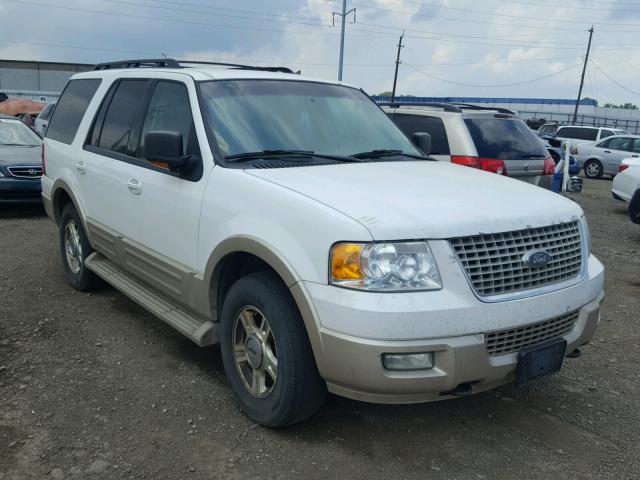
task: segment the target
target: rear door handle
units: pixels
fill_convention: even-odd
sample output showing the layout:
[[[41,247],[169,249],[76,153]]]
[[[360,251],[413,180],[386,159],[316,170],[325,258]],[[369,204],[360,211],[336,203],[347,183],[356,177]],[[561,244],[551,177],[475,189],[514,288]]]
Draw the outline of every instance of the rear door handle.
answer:
[[[142,193],[142,183],[139,179],[135,178],[131,178],[128,182],[127,186],[129,191],[134,194],[139,195]]]
[[[609,150],[604,150],[604,153],[611,153],[611,151]]]
[[[632,158],[639,158],[639,155],[632,155]]]
[[[85,162],[81,160],[75,164],[75,165],[76,170],[81,174],[85,174],[87,170],[87,167]]]

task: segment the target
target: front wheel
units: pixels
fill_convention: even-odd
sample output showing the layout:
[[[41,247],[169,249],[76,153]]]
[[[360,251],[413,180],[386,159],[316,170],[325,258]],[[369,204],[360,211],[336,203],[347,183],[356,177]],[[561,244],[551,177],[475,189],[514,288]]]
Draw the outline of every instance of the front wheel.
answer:
[[[268,427],[284,426],[299,422],[314,414],[322,405],[326,396],[326,385],[318,373],[310,343],[300,314],[288,290],[278,277],[268,272],[259,272],[241,278],[230,289],[224,301],[221,316],[221,349],[225,372],[241,408],[254,420]]]
[[[593,159],[587,161],[584,166],[585,175],[589,178],[593,179],[597,178],[601,178],[603,174],[603,165],[597,160]]]
[[[60,248],[64,272],[65,277],[68,283],[75,288],[82,291],[94,289],[104,285],[104,282],[96,275],[86,268],[84,262],[88,255],[93,252],[83,227],[80,217],[73,204],[69,203],[64,209],[61,215],[59,225],[59,236]]]

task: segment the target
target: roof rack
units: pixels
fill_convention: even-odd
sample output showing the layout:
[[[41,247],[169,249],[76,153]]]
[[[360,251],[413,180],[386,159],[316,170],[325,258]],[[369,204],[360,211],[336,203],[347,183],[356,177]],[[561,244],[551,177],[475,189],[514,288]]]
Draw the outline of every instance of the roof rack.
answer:
[[[210,65],[221,66],[244,70],[263,71],[286,73],[292,74],[297,73],[286,67],[274,66],[270,66],[264,67],[222,62],[213,62],[194,60],[177,60],[169,58],[163,58],[161,59],[140,59],[110,62],[102,63],[95,65],[94,70],[124,69],[133,68],[188,68],[184,64],[203,65]]]
[[[449,103],[435,102],[376,102],[381,106],[395,108],[403,106],[431,107],[442,108],[444,111],[460,113],[462,111],[460,107]]]
[[[485,110],[496,111],[502,113],[516,115],[516,113],[511,110],[505,108],[499,107],[494,107],[475,105],[474,104],[460,103],[455,102],[451,104],[463,109],[474,110]]]

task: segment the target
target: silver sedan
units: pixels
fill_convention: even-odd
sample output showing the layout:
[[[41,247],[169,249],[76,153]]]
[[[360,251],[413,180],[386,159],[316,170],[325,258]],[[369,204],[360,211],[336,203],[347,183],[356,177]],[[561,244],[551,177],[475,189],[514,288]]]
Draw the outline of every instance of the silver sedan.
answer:
[[[614,176],[618,173],[618,167],[623,159],[633,157],[640,158],[640,135],[620,135],[608,137],[594,145],[580,144],[572,150],[588,178],[601,178],[604,174]]]

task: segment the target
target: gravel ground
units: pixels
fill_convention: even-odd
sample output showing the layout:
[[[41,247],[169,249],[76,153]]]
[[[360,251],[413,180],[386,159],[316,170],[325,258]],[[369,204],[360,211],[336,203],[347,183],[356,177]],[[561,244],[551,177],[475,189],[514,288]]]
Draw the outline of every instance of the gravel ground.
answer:
[[[640,470],[640,370],[637,365],[640,340],[640,228],[629,221],[623,205],[610,197],[610,180],[586,181],[583,194],[574,196],[588,214],[595,253],[607,266],[607,293],[599,329],[579,360],[567,359],[561,374],[521,389],[510,386],[468,398],[410,406],[378,406],[331,397],[322,411],[309,421],[287,429],[271,430],[255,425],[239,411],[226,384],[218,347],[198,348],[111,288],[88,294],[74,291],[63,280],[55,228],[39,208],[0,208],[0,479],[47,478],[130,479],[295,478],[408,478],[459,479],[558,478],[638,478]]]

